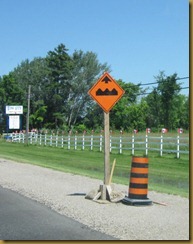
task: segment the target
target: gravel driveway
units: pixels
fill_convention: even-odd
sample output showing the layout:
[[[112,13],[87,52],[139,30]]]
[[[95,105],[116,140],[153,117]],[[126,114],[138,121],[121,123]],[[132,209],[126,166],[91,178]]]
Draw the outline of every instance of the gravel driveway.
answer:
[[[85,199],[85,195],[93,189],[98,189],[103,182],[102,181],[68,173],[64,173],[41,167],[22,163],[18,163],[4,159],[0,159],[0,185],[5,188],[11,189],[23,195],[46,205],[63,215],[70,217],[94,229],[123,240],[189,240],[189,199],[176,196],[149,191],[148,196],[152,201],[164,203],[167,205],[154,204],[151,206],[143,206],[139,207],[126,205],[121,203],[113,203],[109,202],[105,204],[98,203],[91,200]],[[122,192],[127,196],[128,186],[114,184],[115,190]]]

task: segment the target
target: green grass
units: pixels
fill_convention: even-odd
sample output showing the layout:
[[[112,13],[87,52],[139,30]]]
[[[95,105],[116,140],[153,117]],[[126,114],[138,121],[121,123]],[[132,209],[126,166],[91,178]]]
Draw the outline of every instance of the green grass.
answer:
[[[80,150],[70,150],[54,147],[34,145],[29,145],[7,142],[0,140],[0,157],[5,158],[24,163],[28,163],[61,171],[76,174],[83,175],[103,180],[104,176],[104,154],[98,151]],[[171,194],[179,195],[185,197],[189,197],[189,161],[188,154],[177,160],[172,153],[161,157],[156,153],[151,152],[148,156],[149,160],[149,182],[148,189]],[[116,159],[116,164],[113,176],[113,183],[118,183],[126,185],[128,188],[132,156],[130,155],[113,153],[110,155],[111,159],[111,165],[115,157]],[[138,156],[143,156],[143,153],[137,152]]]

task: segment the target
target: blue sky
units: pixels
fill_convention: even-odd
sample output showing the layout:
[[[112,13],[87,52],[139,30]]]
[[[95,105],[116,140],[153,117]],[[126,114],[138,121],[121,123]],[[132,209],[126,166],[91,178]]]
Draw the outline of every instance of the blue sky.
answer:
[[[111,67],[111,75],[116,79],[121,79],[125,82],[140,83],[148,83],[155,82],[154,76],[158,75],[160,71],[165,71],[165,75],[171,75],[176,72],[180,78],[189,76],[189,0],[75,0],[0,0],[0,28],[1,32],[0,43],[0,76],[7,74],[24,60],[27,59],[31,60],[35,57],[45,57],[48,51],[52,50],[62,43],[69,49],[70,56],[76,50],[91,51],[97,54],[100,63],[108,63]],[[189,86],[189,79],[181,80],[183,88]],[[182,93],[187,94],[189,89],[184,89]]]

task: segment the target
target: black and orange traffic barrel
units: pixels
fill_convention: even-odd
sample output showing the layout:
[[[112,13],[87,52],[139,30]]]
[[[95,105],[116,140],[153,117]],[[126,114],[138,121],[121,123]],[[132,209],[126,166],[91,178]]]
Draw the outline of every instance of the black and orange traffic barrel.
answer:
[[[151,205],[152,203],[152,201],[147,197],[148,193],[148,157],[133,156],[132,159],[131,169],[130,176],[130,182],[129,186],[128,197],[125,197],[122,201],[123,203],[131,205]]]

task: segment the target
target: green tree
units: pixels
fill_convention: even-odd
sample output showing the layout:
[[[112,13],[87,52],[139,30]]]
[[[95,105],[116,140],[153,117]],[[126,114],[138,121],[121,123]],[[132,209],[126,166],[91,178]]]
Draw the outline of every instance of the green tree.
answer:
[[[46,57],[48,76],[46,82],[44,96],[44,100],[47,107],[47,113],[46,120],[52,128],[57,128],[63,125],[65,118],[66,108],[65,103],[68,97],[69,91],[71,87],[72,72],[73,64],[71,57],[68,55],[67,50],[64,44],[60,44],[54,51],[49,51]]]
[[[47,110],[47,106],[45,106],[43,101],[41,100],[39,100],[35,102],[35,108],[36,108],[34,113],[31,113],[30,118],[30,124],[32,128],[34,128],[41,129],[43,126],[44,118],[46,114]]]
[[[28,86],[31,85],[30,107],[30,114],[33,119],[30,120],[30,129],[32,126],[33,128],[36,123],[34,120],[38,111],[35,111],[40,109],[40,103],[42,106],[46,106],[44,102],[45,90],[46,82],[48,79],[48,73],[47,64],[44,58],[35,58],[31,61],[27,60],[21,62],[21,64],[16,67],[11,73],[12,75],[24,92],[24,104],[23,102],[24,110],[24,116],[27,112],[27,96]],[[24,123],[25,125],[25,121],[24,119]],[[46,116],[45,113],[44,116]]]
[[[181,128],[188,129],[189,127],[189,97],[188,97],[184,95],[180,94],[174,98],[174,104],[177,109],[175,124],[175,128]]]
[[[157,88],[153,88],[153,91],[143,99],[147,103],[146,120],[146,127],[149,128],[155,128],[159,130],[160,128],[161,112],[162,108],[161,107],[161,97],[157,90]]]
[[[72,76],[70,89],[68,91],[68,98],[66,101],[65,105],[68,110],[67,117],[67,123],[69,127],[76,124],[77,119],[84,118],[87,114],[93,103],[93,102],[88,94],[89,90],[93,84],[99,77],[103,72],[109,70],[109,68],[106,63],[104,64],[100,64],[95,53],[91,52],[85,52],[81,51],[75,51],[72,56],[73,64]]]
[[[24,97],[24,92],[19,83],[15,81],[15,80],[11,74],[8,75],[4,75],[0,80],[0,105],[1,123],[1,130],[5,130],[6,120],[5,109],[6,105],[23,105],[25,96]]]
[[[110,113],[110,118],[111,127],[114,129],[133,130],[135,126],[137,129],[142,129],[142,117],[144,120],[144,116],[140,117],[141,112],[140,103],[138,100],[138,95],[144,92],[143,91],[139,86],[132,83],[126,83],[121,80],[116,81],[122,88],[125,92],[123,96],[118,102],[112,109]],[[138,117],[138,121],[137,123],[137,119]],[[139,117],[138,115],[139,112]]]
[[[138,129],[142,129],[144,126],[144,122],[143,124],[142,119],[144,119],[144,114],[142,113],[143,117],[142,115],[140,118],[137,123],[137,118],[135,112],[134,114],[134,110],[139,110],[139,114],[141,114],[141,111],[145,109],[147,107],[141,106],[140,102],[138,100],[138,94],[143,92],[143,91],[139,86],[132,83],[126,83],[121,80],[118,80],[117,83],[122,87],[125,92],[125,93],[121,99],[117,102],[110,112],[110,125],[111,129],[116,130],[130,130],[137,126]],[[104,121],[103,111],[100,107],[99,105],[94,102],[94,105],[90,107],[89,111],[87,115],[84,119],[86,125],[91,129],[103,129],[103,119]]]
[[[31,115],[30,126],[33,127],[40,124],[37,120],[39,111],[44,110],[44,118],[42,121],[40,126],[45,126],[50,128],[54,128],[66,126],[70,127],[75,125],[77,121],[82,124],[82,120],[88,112],[88,109],[93,105],[93,101],[90,98],[87,93],[89,89],[99,76],[105,71],[109,70],[108,64],[100,64],[95,53],[91,52],[75,51],[72,56],[72,57],[68,55],[67,50],[64,44],[60,44],[53,51],[49,51],[45,58],[35,58],[31,61],[27,60],[21,62],[21,64],[16,67],[12,73],[13,77],[20,85],[24,92],[27,98],[27,94],[28,86],[31,85],[30,113]],[[25,101],[25,109],[28,107]]]
[[[160,72],[160,74],[156,77],[155,77],[158,83],[158,85],[157,90],[161,97],[161,122],[166,128],[170,129],[175,128],[176,123],[176,119],[177,115],[176,115],[178,108],[176,108],[175,103],[175,98],[179,93],[181,88],[179,83],[178,85],[177,82],[177,75],[176,73],[170,76],[165,77],[167,76],[163,73],[165,72]]]
[[[83,122],[86,126],[89,129],[100,132],[100,131],[104,129],[104,117],[102,108],[97,104],[95,103],[91,106],[89,107],[87,115],[84,117]]]
[[[23,104],[24,96],[24,92],[22,88],[20,86],[15,80],[11,74],[3,76],[3,77],[0,83],[0,101],[2,110],[6,109],[3,107],[6,105],[19,105]]]

